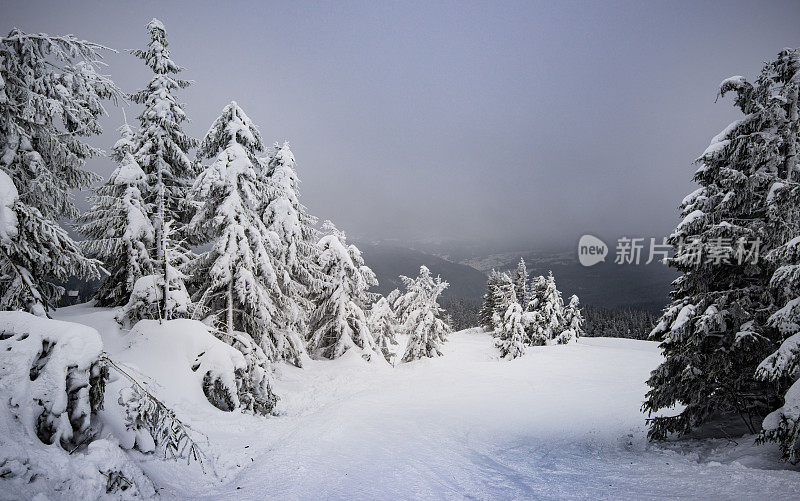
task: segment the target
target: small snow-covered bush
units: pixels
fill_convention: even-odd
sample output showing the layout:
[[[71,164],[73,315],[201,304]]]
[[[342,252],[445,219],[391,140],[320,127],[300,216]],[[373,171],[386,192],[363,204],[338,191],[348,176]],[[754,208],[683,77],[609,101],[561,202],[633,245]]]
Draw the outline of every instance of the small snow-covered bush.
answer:
[[[215,337],[208,326],[199,321],[186,319],[176,319],[160,323],[153,320],[140,320],[130,332],[138,349],[150,357],[139,357],[139,369],[157,380],[170,381],[171,391],[182,398],[195,401],[204,397],[214,406],[224,411],[243,410],[263,414],[270,413],[277,399],[272,393],[269,384],[269,370],[267,357],[246,335],[235,332],[229,344]]]
[[[37,437],[46,444],[58,443],[66,449],[71,449],[91,439],[91,418],[102,407],[104,384],[108,371],[100,361],[102,346],[100,337],[96,330],[82,325],[42,318],[23,312],[0,312],[0,393],[8,398],[7,402],[10,413],[21,422],[26,432]]]

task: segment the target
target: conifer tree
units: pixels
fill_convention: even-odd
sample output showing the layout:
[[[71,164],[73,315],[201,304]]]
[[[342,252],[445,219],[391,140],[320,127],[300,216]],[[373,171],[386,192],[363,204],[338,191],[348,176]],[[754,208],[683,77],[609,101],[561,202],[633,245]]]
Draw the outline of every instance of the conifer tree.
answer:
[[[163,241],[161,235],[164,225],[171,221],[178,240],[186,239],[186,227],[190,218],[189,208],[186,202],[186,195],[198,170],[188,156],[188,151],[198,145],[197,141],[183,131],[183,125],[187,120],[183,107],[175,99],[174,92],[189,86],[191,82],[175,77],[182,69],[171,59],[164,26],[158,19],[153,19],[146,26],[151,37],[146,50],[132,50],[132,54],[144,61],[154,74],[147,87],[132,94],[129,98],[134,102],[145,106],[138,118],[140,125],[136,140],[134,158],[148,177],[147,189],[143,191],[144,201],[152,206],[151,220],[155,231],[155,242]],[[164,255],[159,244],[154,259],[156,269],[165,269]]]
[[[502,283],[498,289],[499,309],[504,311],[501,318],[498,314],[495,325],[494,335],[496,339],[495,344],[501,353],[501,357],[508,359],[513,359],[523,355],[525,351],[525,344],[526,335],[523,320],[523,310],[517,298],[517,283],[509,280]]]
[[[564,325],[565,329],[557,339],[558,344],[563,344],[577,338],[583,336],[583,328],[582,328],[584,320],[580,307],[579,299],[576,295],[572,295],[568,304],[565,309],[564,318]]]
[[[546,277],[540,275],[532,278],[530,281],[529,292],[529,301],[525,306],[526,311],[533,311],[539,308],[547,288],[547,281]]]
[[[259,131],[235,101],[224,108],[209,130],[198,149],[199,159],[216,158],[201,173],[190,192],[190,200],[197,210],[188,228],[198,243],[211,243],[212,247],[191,264],[195,299],[205,315],[211,316],[222,331],[231,337],[235,331],[247,332],[271,360],[286,360],[298,365],[304,351],[300,334],[286,329],[285,315],[291,310],[289,302],[280,289],[277,268],[278,242],[269,233],[258,211],[263,199],[263,184],[257,171],[259,165],[257,155],[263,146]]]
[[[373,304],[368,315],[368,326],[379,349],[388,362],[392,363],[395,356],[393,347],[399,345],[396,336],[399,327],[397,319],[388,298],[382,296],[378,301]]]
[[[739,76],[723,80],[718,94],[736,93],[734,104],[745,115],[717,135],[698,160],[700,165],[693,178],[701,187],[686,197],[681,204],[683,219],[669,239],[676,253],[668,262],[684,274],[675,283],[671,301],[650,337],[660,339],[665,360],[652,374],[648,382],[651,387],[643,408],[652,413],[679,403],[686,405],[678,415],[652,418],[649,436],[658,440],[673,432],[685,433],[718,415],[737,415],[751,432],[756,432],[759,418],[778,405],[777,387],[756,378],[755,371],[760,362],[777,347],[778,335],[767,320],[771,310],[763,301],[768,295],[772,265],[759,257],[786,241],[770,222],[770,206],[780,194],[782,181],[795,181],[797,176],[797,118],[796,51],[782,51],[777,60],[766,64],[754,84]]]
[[[530,300],[530,294],[528,282],[528,275],[526,265],[523,258],[520,258],[514,279],[514,284],[517,301],[520,305],[527,305]]]
[[[414,279],[404,276],[400,277],[406,288],[406,292],[397,301],[404,313],[402,330],[410,336],[405,354],[402,359],[403,363],[426,357],[432,358],[442,355],[440,348],[450,331],[450,326],[440,318],[442,311],[438,303],[438,296],[450,285],[437,276],[434,280],[426,266],[421,266],[418,277]]]
[[[6,37],[0,38],[0,170],[3,174],[0,189],[5,199],[3,238],[0,247],[0,309],[24,309],[43,316],[64,291],[51,280],[64,281],[71,277],[99,278],[102,270],[99,262],[88,258],[57,221],[61,219],[74,219],[79,213],[71,199],[71,190],[87,188],[100,178],[96,175],[83,169],[87,158],[99,155],[100,151],[86,143],[84,138],[102,133],[98,118],[105,113],[102,100],[117,100],[119,92],[113,81],[97,72],[104,47],[71,36],[53,37],[43,34],[31,35],[14,28]]]
[[[115,317],[118,323],[126,327],[131,327],[140,319],[156,319],[160,321],[188,317],[193,311],[193,306],[185,284],[186,276],[182,271],[193,258],[192,254],[177,238],[169,220],[165,225],[158,244],[164,257],[164,267],[160,270],[149,275],[143,276],[136,280],[128,302],[120,308]]]
[[[564,310],[564,306],[561,294],[557,287],[551,270],[546,279],[546,284],[538,310],[541,314],[544,321],[545,334],[548,340],[553,340],[557,338],[565,328]]]
[[[106,183],[95,190],[95,195],[89,198],[93,206],[79,218],[82,223],[80,230],[88,238],[82,243],[88,254],[101,260],[110,273],[95,294],[96,304],[100,306],[120,306],[127,303],[136,281],[140,277],[152,274],[152,260],[150,252],[154,247],[155,239],[154,229],[148,215],[149,210],[142,198],[141,189],[146,185],[146,176],[133,157],[134,132],[126,122],[120,129],[121,137],[114,145],[111,158],[119,164]]]
[[[493,269],[491,272],[487,281],[487,290],[483,297],[483,302],[479,314],[480,325],[486,329],[493,329],[493,320],[495,312],[495,298],[499,284],[501,274]]]
[[[357,350],[364,359],[372,361],[378,357],[383,358],[370,330],[364,310],[371,301],[371,296],[367,291],[370,286],[378,284],[373,272],[365,265],[357,246],[346,244],[346,236],[329,221],[325,221],[322,226],[325,234],[320,240],[319,245],[318,264],[325,278],[322,288],[316,296],[317,307],[311,318],[311,333],[308,344],[308,351],[316,356],[332,359],[337,358],[351,350]]]
[[[494,289],[493,310],[491,325],[492,331],[495,331],[502,326],[507,309],[509,305],[509,301],[508,290],[512,290],[516,298],[516,285],[511,277],[508,273],[503,272],[498,274],[497,283]]]
[[[313,307],[313,295],[322,289],[322,275],[317,262],[317,248],[318,232],[315,227],[316,220],[299,201],[299,180],[297,176],[295,159],[287,141],[282,144],[276,143],[273,150],[265,162],[266,166],[263,179],[266,195],[266,206],[260,209],[271,246],[276,274],[279,286],[285,298],[282,314],[286,324],[278,327],[301,337],[308,331],[308,317]]]
[[[800,104],[797,99],[800,83],[800,49],[784,49],[778,55],[777,59],[768,65],[761,77],[762,86],[768,83],[771,99],[783,113],[775,113],[770,138],[776,142],[777,151],[782,153],[777,167],[779,180],[773,184],[767,197],[769,227],[779,245],[765,257],[775,270],[768,286],[775,310],[767,321],[768,326],[776,330],[781,345],[759,365],[756,372],[757,379],[770,382],[784,401],[763,420],[759,441],[777,441],[786,460],[796,463],[800,460],[800,165],[798,157],[798,144],[800,140]]]

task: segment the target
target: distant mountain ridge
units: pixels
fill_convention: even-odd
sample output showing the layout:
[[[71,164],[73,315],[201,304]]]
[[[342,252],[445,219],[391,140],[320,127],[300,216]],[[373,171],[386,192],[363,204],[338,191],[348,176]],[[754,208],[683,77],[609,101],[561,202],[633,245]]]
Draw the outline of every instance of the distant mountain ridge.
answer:
[[[399,275],[416,277],[422,264],[427,266],[434,275],[439,275],[450,284],[443,294],[443,298],[455,299],[459,298],[478,299],[483,295],[486,284],[486,275],[480,271],[463,264],[451,262],[434,255],[392,244],[381,243],[375,244],[369,244],[357,243],[367,266],[371,268],[378,278],[379,286],[370,290],[386,295],[395,288],[403,289]]]
[[[416,276],[420,265],[424,264],[451,284],[443,297],[479,300],[485,291],[487,275],[492,268],[501,271],[514,270],[521,256],[525,260],[530,275],[546,275],[549,271],[553,272],[559,288],[566,297],[576,293],[583,304],[619,309],[638,309],[657,313],[661,311],[669,300],[670,283],[679,275],[674,270],[656,262],[646,265],[616,265],[611,255],[607,261],[588,268],[580,265],[574,252],[549,252],[527,251],[505,252],[465,258],[456,263],[435,255],[418,250],[410,249],[396,243],[381,243],[359,244],[366,263],[376,273],[380,284],[374,291],[386,294],[395,288],[403,288],[398,275]]]

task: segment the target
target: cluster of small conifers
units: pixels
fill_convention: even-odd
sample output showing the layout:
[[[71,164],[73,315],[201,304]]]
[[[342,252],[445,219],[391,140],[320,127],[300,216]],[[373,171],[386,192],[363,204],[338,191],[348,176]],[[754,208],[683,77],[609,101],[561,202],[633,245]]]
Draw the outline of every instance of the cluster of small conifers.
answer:
[[[496,346],[500,349],[502,357],[512,359],[524,354],[526,346],[538,346],[550,344],[566,344],[582,335],[583,320],[577,296],[572,295],[569,302],[565,307],[560,290],[557,289],[552,271],[547,277],[539,276],[529,280],[525,262],[521,259],[513,276],[505,272],[492,271],[487,283],[487,289],[479,316],[482,326],[492,331],[496,338]]]

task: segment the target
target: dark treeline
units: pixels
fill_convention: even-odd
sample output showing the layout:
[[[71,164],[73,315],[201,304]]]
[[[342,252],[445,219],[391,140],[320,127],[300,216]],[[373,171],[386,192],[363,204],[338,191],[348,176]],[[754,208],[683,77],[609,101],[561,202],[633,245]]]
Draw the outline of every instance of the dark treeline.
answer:
[[[481,301],[462,298],[457,298],[453,299],[442,299],[441,306],[452,319],[452,327],[454,331],[462,330],[480,325],[478,315],[481,305]]]
[[[658,318],[651,312],[644,310],[636,310],[632,309],[618,310],[602,307],[587,305],[583,307],[584,325],[584,335],[588,337],[617,337],[643,340],[647,339]]]
[[[583,328],[585,337],[615,337],[637,339],[647,339],[657,320],[657,316],[647,310],[625,309],[614,309],[589,305],[585,305],[582,309],[584,320]],[[481,305],[480,301],[463,298],[456,299],[442,300],[441,305],[452,318],[452,326],[454,331],[462,330],[479,325],[478,314]]]

